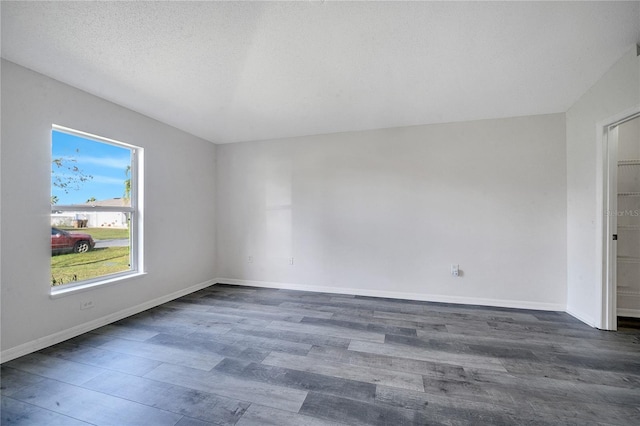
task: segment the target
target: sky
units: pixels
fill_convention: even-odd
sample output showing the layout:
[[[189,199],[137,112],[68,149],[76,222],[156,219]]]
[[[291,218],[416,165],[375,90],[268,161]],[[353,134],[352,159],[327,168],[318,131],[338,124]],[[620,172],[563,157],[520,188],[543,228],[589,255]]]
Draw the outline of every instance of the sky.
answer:
[[[124,193],[124,181],[129,178],[124,171],[131,162],[129,149],[108,144],[53,130],[52,134],[52,173],[51,195],[58,198],[57,205],[83,204],[92,198],[100,200],[123,197]],[[71,185],[65,190],[54,186],[54,177],[57,176],[67,183],[72,179],[80,176],[77,172],[69,171],[69,167],[78,167],[83,175],[92,177],[86,181]],[[58,167],[54,164],[53,159],[62,158],[63,167]]]

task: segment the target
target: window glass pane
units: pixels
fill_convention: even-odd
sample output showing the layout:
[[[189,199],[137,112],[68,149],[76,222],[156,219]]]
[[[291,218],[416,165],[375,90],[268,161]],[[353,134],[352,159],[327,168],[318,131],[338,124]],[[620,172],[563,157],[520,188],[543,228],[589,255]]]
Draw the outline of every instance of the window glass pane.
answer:
[[[59,131],[52,130],[51,195],[51,286],[69,285],[110,275],[135,270],[132,266],[132,241],[130,232],[135,213],[130,210],[132,193],[130,174],[132,163],[132,150],[128,147],[111,144]]]
[[[103,214],[111,215],[116,213],[89,212],[65,212],[60,214],[52,213],[52,219],[51,248],[52,252],[51,263],[51,286],[69,284],[131,270],[131,241],[128,227],[84,227],[80,228],[77,222],[83,220],[91,221],[93,217]],[[65,225],[67,217],[86,217],[90,219],[72,219],[73,226]],[[124,216],[124,223],[128,222],[129,213],[117,213]]]
[[[52,161],[51,200],[52,204],[65,205],[85,204],[107,206],[130,206],[130,189],[131,149],[89,139],[59,131],[52,130]]]

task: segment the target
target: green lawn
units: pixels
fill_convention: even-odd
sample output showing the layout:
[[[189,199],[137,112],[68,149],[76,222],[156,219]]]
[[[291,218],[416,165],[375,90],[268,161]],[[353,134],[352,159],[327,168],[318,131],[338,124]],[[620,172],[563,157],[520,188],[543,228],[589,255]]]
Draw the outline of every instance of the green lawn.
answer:
[[[129,229],[111,228],[106,227],[104,228],[83,228],[61,227],[56,228],[61,229],[71,232],[83,233],[88,234],[92,236],[94,240],[114,239],[118,239],[129,238]]]
[[[51,256],[51,285],[54,286],[80,281],[129,270],[129,247],[111,247],[95,249],[86,253],[75,253],[63,254]]]

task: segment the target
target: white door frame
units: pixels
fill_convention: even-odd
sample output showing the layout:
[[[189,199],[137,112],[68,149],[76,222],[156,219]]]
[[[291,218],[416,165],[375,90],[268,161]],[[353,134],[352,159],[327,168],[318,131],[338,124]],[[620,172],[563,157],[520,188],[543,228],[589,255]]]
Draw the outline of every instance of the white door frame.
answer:
[[[617,260],[616,245],[612,237],[617,231],[617,214],[611,214],[617,211],[617,126],[625,122],[640,116],[640,105],[602,121],[597,124],[597,176],[596,189],[597,199],[596,228],[597,238],[596,243],[597,259],[602,260],[596,264],[597,306],[599,313],[596,317],[596,327],[605,330],[617,330],[617,301],[616,272]]]

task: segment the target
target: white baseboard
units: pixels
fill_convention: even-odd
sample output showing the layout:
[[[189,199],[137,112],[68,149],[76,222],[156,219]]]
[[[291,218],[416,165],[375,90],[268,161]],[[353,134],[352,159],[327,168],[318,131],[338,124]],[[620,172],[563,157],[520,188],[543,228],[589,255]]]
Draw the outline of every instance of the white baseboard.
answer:
[[[618,308],[617,311],[617,315],[620,316],[625,317],[640,318],[640,309],[630,309]]]
[[[572,308],[568,306],[567,306],[565,310],[565,312],[582,322],[590,326],[595,328],[596,326],[595,319]]]
[[[5,350],[0,353],[0,362],[4,363],[11,360],[59,343],[72,338],[130,316],[186,295],[215,284],[217,280],[213,279],[178,291],[114,313],[98,319],[43,337],[34,340]]]
[[[554,311],[565,311],[565,305],[560,304],[498,299],[475,298],[469,297],[438,295],[364,289],[308,285],[288,283],[246,280],[221,277],[217,279],[218,283],[232,284],[259,287],[294,290],[320,292],[375,297],[446,303],[462,304],[535,310]]]

